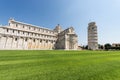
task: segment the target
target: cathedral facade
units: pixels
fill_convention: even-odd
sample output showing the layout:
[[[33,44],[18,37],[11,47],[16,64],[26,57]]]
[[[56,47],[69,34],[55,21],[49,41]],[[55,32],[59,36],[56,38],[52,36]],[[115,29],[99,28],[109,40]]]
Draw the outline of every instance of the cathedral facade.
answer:
[[[29,24],[17,21],[13,20],[15,19],[10,19],[7,26],[0,26],[0,49],[3,50],[51,50],[56,49],[73,50],[77,50],[78,46],[78,38],[75,32],[74,33],[74,28],[72,27],[68,28],[64,30],[63,31],[60,25],[58,25],[56,26],[54,30],[53,30],[46,28],[42,27]]]

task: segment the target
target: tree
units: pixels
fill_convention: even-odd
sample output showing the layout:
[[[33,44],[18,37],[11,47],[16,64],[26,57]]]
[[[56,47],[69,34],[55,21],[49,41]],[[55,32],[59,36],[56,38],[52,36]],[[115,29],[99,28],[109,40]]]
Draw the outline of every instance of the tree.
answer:
[[[100,44],[98,44],[98,48],[100,49],[104,49],[104,46]]]
[[[83,47],[82,45],[82,49],[88,50],[86,49],[88,49],[88,45],[84,45]]]
[[[108,50],[112,48],[111,44],[108,43],[104,45],[106,51],[107,50]]]

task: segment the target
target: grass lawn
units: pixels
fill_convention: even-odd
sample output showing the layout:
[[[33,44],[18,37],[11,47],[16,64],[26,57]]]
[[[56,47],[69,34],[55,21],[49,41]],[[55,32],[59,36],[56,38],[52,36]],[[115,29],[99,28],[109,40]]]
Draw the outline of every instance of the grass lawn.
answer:
[[[21,51],[17,50],[19,51],[0,51],[0,80],[120,80],[120,51],[38,51]]]

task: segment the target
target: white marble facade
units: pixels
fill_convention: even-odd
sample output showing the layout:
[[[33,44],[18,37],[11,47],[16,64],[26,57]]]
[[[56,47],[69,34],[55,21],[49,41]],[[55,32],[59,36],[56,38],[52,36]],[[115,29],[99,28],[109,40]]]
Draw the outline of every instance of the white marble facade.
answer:
[[[95,22],[92,22],[88,24],[88,49],[93,50],[97,50],[98,48],[98,38],[97,27]]]
[[[14,19],[11,19],[9,20],[9,24],[7,26],[2,26],[0,27],[0,48],[2,50],[6,49],[6,50],[53,50],[53,49],[68,49],[69,50],[69,49],[77,49],[77,41],[76,41],[76,44],[74,45],[75,47],[72,47],[72,48],[66,48],[66,47],[63,48],[60,48],[60,47],[57,48],[56,46],[56,44],[57,46],[61,46],[61,44],[64,44],[65,47],[67,44],[66,44],[68,42],[62,43],[62,42],[56,43],[58,41],[58,38],[61,38],[57,36],[66,30],[65,30],[62,31],[61,29],[57,28],[54,29],[54,30],[48,29],[48,28],[39,27],[39,26],[31,25],[31,24],[23,23],[23,22],[16,21]],[[72,33],[72,36],[73,34],[75,35],[75,39],[77,40],[77,35],[75,35],[75,33]],[[67,33],[66,35],[68,35]],[[57,26],[58,27],[59,25]]]

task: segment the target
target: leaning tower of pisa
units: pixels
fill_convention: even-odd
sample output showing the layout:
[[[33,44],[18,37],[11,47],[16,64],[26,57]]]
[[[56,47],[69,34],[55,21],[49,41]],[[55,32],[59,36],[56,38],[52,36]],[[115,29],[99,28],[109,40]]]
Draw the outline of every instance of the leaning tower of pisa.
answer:
[[[88,49],[93,50],[97,50],[98,48],[98,38],[97,31],[97,27],[95,22],[92,22],[88,24]]]

